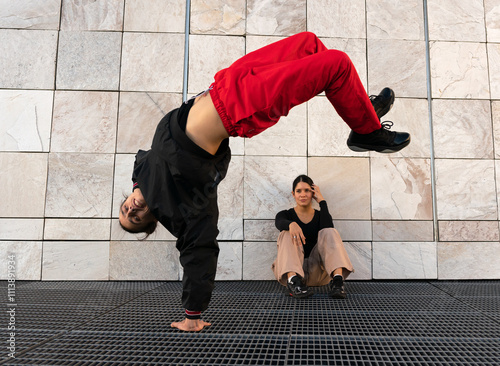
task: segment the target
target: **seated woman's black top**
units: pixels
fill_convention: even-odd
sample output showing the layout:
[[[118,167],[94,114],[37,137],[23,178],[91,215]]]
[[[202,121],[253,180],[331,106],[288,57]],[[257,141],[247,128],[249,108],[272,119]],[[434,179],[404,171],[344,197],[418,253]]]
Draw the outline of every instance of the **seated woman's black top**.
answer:
[[[319,203],[320,207],[320,211],[316,210],[313,219],[307,224],[303,223],[298,217],[294,209],[294,208],[287,210],[280,211],[276,216],[275,221],[276,228],[281,231],[285,230],[289,231],[289,226],[292,222],[296,222],[301,228],[306,239],[306,242],[304,246],[304,255],[306,259],[310,254],[317,242],[318,234],[321,229],[334,227],[331,216],[329,213],[326,201],[324,200]]]

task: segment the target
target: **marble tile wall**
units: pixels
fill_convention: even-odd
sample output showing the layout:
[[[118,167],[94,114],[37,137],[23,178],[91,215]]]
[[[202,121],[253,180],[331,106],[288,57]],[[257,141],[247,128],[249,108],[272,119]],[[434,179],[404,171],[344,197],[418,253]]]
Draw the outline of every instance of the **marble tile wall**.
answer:
[[[7,278],[7,255],[16,254],[16,277],[21,280],[178,280],[183,276],[173,236],[161,227],[144,242],[120,229],[117,219],[119,205],[131,188],[131,169],[137,149],[148,149],[159,119],[182,102],[183,91],[193,95],[209,87],[214,73],[249,52],[302,30],[316,33],[327,47],[339,49],[349,54],[369,95],[388,85],[396,91],[396,104],[384,119],[394,121],[396,129],[412,133],[412,144],[397,154],[354,153],[345,146],[349,130],[323,94],[292,110],[278,125],[251,139],[231,139],[232,159],[228,175],[219,188],[220,224],[220,253],[217,280],[247,280],[274,279],[270,267],[276,255],[275,213],[292,205],[291,183],[297,174],[308,173],[321,188],[355,269],[350,279],[500,279],[500,2],[496,0],[335,0],[191,0],[188,11],[184,0],[49,0],[0,0],[0,165],[3,175],[0,221],[0,279]],[[183,83],[186,11],[190,16],[188,79]]]

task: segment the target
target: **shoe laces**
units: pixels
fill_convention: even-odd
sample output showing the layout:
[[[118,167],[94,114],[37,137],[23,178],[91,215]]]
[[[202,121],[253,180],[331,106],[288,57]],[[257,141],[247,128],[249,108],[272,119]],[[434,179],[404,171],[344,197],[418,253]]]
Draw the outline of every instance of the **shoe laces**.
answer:
[[[381,123],[382,128],[386,130],[390,130],[391,128],[394,124],[392,121],[385,121]]]

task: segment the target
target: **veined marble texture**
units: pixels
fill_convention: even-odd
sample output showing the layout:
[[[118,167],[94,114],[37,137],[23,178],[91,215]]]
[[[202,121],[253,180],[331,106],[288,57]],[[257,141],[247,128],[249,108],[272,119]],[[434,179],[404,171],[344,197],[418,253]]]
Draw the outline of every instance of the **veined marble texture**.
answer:
[[[398,91],[396,95],[400,97],[423,98],[427,96],[426,71],[426,53],[424,41],[417,41],[368,39],[368,78],[370,82],[370,93],[377,93],[385,87],[389,86],[393,89]]]
[[[57,91],[55,92],[51,149],[52,152],[78,152],[101,153],[114,153],[115,149],[118,102],[118,93],[114,92]]]
[[[113,169],[114,158],[112,154],[84,154],[62,153],[51,153],[49,157],[49,172],[48,176],[45,215],[49,217],[64,217],[101,218],[110,217]]]
[[[500,3],[496,0],[484,0],[485,16],[487,39],[488,42],[500,42]]]
[[[426,159],[394,158],[389,158],[381,157],[379,158],[371,158],[371,188],[372,218],[378,220],[432,220],[432,200],[430,174],[430,161]]]
[[[61,30],[102,30],[121,31],[123,28],[123,5],[125,0],[102,0],[98,1],[92,0],[62,0]]]
[[[351,273],[348,279],[351,280],[368,280],[372,278],[372,242],[344,242],[344,245],[354,269],[354,272]]]
[[[57,30],[59,27],[59,23],[61,3],[62,0],[46,0],[42,1],[36,0],[18,0],[14,1],[10,0],[0,0],[0,28],[29,29],[48,29]]]
[[[188,92],[196,94],[205,90],[213,83],[214,75],[220,70],[228,67],[235,61],[245,54],[245,37],[231,37],[204,35],[191,35],[189,44],[190,56],[189,71]]]
[[[452,42],[430,42],[431,81],[433,98],[451,98],[484,99],[490,98],[486,47],[486,43]]]
[[[325,0],[309,0],[307,3],[307,30],[315,33],[321,37],[352,38],[366,38],[366,26],[365,21],[366,17],[365,10],[365,0],[339,0],[335,1]]]
[[[124,31],[155,32],[165,32],[180,33],[184,32],[185,26],[186,2],[181,0],[125,0]]]
[[[109,258],[110,246],[109,242],[68,242],[55,242],[45,241],[43,247],[42,280],[109,280]]]
[[[0,151],[27,151],[48,152],[49,148],[52,115],[53,91],[0,90],[0,115],[2,120],[0,124]]]
[[[158,33],[139,33],[125,32],[123,36],[122,56],[120,84],[120,90],[126,91],[175,92],[179,93],[182,91],[183,75],[184,34]]]
[[[192,34],[213,34],[242,35],[245,33],[246,11],[246,0],[193,0],[191,3],[191,25],[190,30]]]
[[[131,281],[148,280],[160,280],[175,281],[179,279],[179,270],[178,251],[176,250],[174,242],[158,242],[120,241],[111,241],[109,249],[109,280],[127,280]]]
[[[15,280],[41,280],[40,276],[42,263],[42,241],[0,241],[0,254],[4,265],[0,266],[0,279],[8,279],[8,268],[7,261],[9,255],[13,255],[15,258],[8,260],[13,260],[16,266],[15,273]]]
[[[493,101],[491,104],[492,111],[493,131],[494,142],[495,152],[495,158],[500,158],[500,102],[498,101]]]
[[[436,189],[438,218],[441,220],[498,220],[497,194],[495,186],[494,163],[492,160],[473,160],[451,159],[436,159]]]
[[[247,0],[247,16],[246,27],[247,33],[257,35],[292,35],[306,30],[306,0]]]
[[[437,251],[435,242],[373,242],[373,278],[378,279],[437,279]]]
[[[227,281],[231,280],[233,281],[237,281],[242,279],[242,268],[243,246],[242,242],[219,242],[220,251],[218,261],[216,276],[216,281],[223,280]]]
[[[488,58],[489,72],[490,85],[491,99],[500,99],[500,44],[487,43]]]
[[[0,29],[0,65],[0,88],[37,89],[54,89],[55,66],[58,32],[56,31]]]
[[[470,279],[474,280],[481,279],[496,279],[500,278],[500,256],[497,254],[500,253],[500,242],[440,242],[438,246],[439,280],[454,279],[461,279],[459,280]]]
[[[120,73],[120,65],[122,34],[118,32],[94,32],[72,31],[60,31],[59,37],[57,77],[56,81],[57,89],[100,90],[118,90]]]
[[[493,158],[493,141],[490,102],[481,100],[455,100],[435,99],[433,102],[432,114],[433,112],[433,127],[435,156],[438,158],[466,158],[489,159]]]
[[[368,153],[361,153],[352,151],[348,148],[346,143],[350,130],[346,123],[342,120],[326,97],[322,96],[317,96],[307,102],[308,106],[307,110],[308,112],[308,156],[351,156],[355,157],[368,156]]]
[[[178,108],[182,102],[182,95],[179,93],[151,93],[143,92],[139,93],[133,92],[120,92],[117,138],[117,153],[131,153],[135,154],[140,149],[149,150],[158,124],[163,117],[174,108]]]
[[[250,220],[244,220],[244,236],[245,240],[250,241],[270,241],[277,240],[279,233],[278,229],[276,228],[274,219],[264,220]]]
[[[370,219],[370,183],[369,160],[365,158],[350,158],[316,157],[308,159],[308,174],[320,188],[323,195],[328,204],[329,211],[333,219],[359,220]]]
[[[486,41],[483,0],[470,0],[466,1],[454,0],[428,0],[429,36],[430,40],[463,41],[469,41],[484,42]]]
[[[280,211],[292,207],[295,202],[291,194],[293,181],[298,175],[307,173],[307,162],[305,157],[277,157],[245,156],[244,187],[244,218],[257,219],[274,219],[276,214]]]
[[[346,220],[337,219],[333,220],[335,228],[338,230],[342,238],[342,240],[352,242],[363,241],[371,241],[373,237],[372,232],[372,225],[371,221],[367,220]]]
[[[218,191],[219,220],[218,225],[219,232],[218,240],[243,240],[243,224],[244,194],[243,190],[244,182],[244,156],[233,156],[230,163],[227,174],[223,181],[219,184]]]
[[[500,241],[499,229],[499,225],[498,221],[439,221],[439,239],[441,242],[450,241],[460,242],[465,241],[477,242],[478,241]]]
[[[272,264],[276,258],[277,254],[277,242],[251,242],[247,241],[243,243],[243,280],[275,280],[271,267]]]
[[[3,181],[2,216],[19,218],[26,217],[35,218],[44,216],[44,207],[47,176],[47,159],[48,154],[32,153],[0,153],[0,163],[3,173]]]
[[[434,240],[434,229],[432,221],[408,221],[398,220],[396,221],[373,221],[373,241],[416,241],[421,242]]]
[[[71,219],[62,218],[58,219],[45,219],[44,238],[46,240],[110,240],[110,235],[111,219]]]
[[[416,40],[424,40],[424,25],[423,4],[423,0],[407,0],[403,1],[397,0],[369,0],[366,2],[367,26],[367,37],[373,39],[393,39]]]
[[[12,218],[0,218],[0,238],[3,240],[43,240],[44,223],[44,219],[40,218],[34,219],[28,218],[24,219]]]

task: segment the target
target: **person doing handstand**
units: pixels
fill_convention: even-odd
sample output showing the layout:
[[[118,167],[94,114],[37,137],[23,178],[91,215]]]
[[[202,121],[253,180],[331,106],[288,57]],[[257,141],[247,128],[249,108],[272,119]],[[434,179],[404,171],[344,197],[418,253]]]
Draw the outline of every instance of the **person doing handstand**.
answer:
[[[119,222],[128,232],[152,234],[159,222],[177,238],[176,246],[180,253],[180,261],[184,271],[183,278],[182,305],[185,309],[185,320],[172,323],[172,327],[187,331],[198,331],[210,324],[201,320],[201,312],[207,309],[213,291],[219,250],[217,241],[218,227],[217,187],[226,175],[231,156],[228,137],[253,137],[275,124],[295,106],[305,102],[324,91],[335,110],[351,129],[347,144],[354,151],[376,151],[386,153],[398,151],[410,143],[410,134],[403,132],[394,132],[381,125],[379,117],[389,109],[395,96],[388,87],[373,101],[369,98],[349,57],[341,51],[327,49],[313,33],[303,32],[271,44],[244,56],[228,67],[216,73],[214,81],[207,91],[166,114],[158,124],[150,150],[137,152],[132,175],[133,190],[120,207]]]

